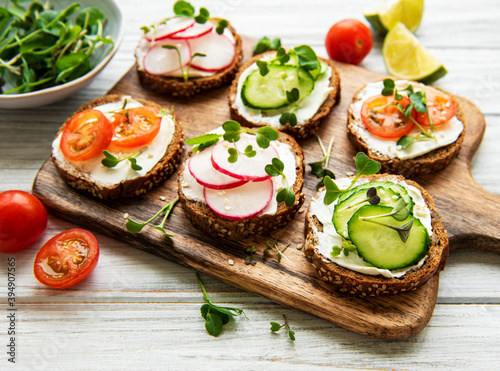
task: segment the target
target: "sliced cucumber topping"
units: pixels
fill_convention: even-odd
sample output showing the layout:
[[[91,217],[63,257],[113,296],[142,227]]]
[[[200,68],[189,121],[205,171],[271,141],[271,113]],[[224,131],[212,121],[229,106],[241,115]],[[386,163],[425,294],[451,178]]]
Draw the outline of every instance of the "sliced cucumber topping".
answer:
[[[427,230],[418,219],[410,215],[405,221],[398,221],[390,216],[385,216],[374,218],[363,219],[363,218],[387,214],[393,211],[391,207],[375,205],[368,205],[360,208],[353,214],[347,224],[349,237],[356,246],[359,255],[367,262],[380,269],[388,269],[392,270],[406,267],[418,263],[428,252],[430,239]],[[400,227],[413,218],[413,223],[407,240],[404,243],[397,231],[389,227],[377,223],[381,223],[395,227]]]
[[[299,100],[308,96],[314,87],[314,80],[310,74],[301,67],[289,65],[277,65],[271,64],[268,66],[269,72],[263,77],[258,69],[248,76],[243,84],[241,92],[241,97],[244,104],[251,108],[264,110],[269,109],[276,109],[286,106],[290,103],[286,93],[291,91],[296,87],[299,91]]]
[[[369,198],[367,195],[367,191],[370,187],[365,189],[361,189],[351,195],[346,199],[335,205],[332,221],[336,229],[338,234],[344,237],[348,236],[347,224],[349,220],[356,211],[363,206],[369,205]],[[400,195],[389,188],[384,188],[380,186],[375,188],[380,199],[379,205],[393,207],[401,197]],[[385,196],[381,196],[382,192]]]

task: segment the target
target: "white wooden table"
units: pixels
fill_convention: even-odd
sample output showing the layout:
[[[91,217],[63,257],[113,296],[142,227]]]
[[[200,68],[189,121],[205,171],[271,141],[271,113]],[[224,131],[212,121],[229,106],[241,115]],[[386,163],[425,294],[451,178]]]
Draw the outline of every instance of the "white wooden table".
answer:
[[[441,277],[438,302],[430,323],[419,335],[404,341],[385,341],[364,337],[304,313],[286,308],[252,294],[246,293],[206,276],[201,276],[213,302],[243,308],[249,319],[238,318],[227,325],[219,338],[207,335],[199,310],[202,303],[202,295],[193,271],[100,235],[101,254],[98,266],[90,278],[74,288],[63,291],[52,290],[39,284],[33,276],[32,266],[35,254],[46,240],[73,225],[50,215],[48,227],[40,242],[16,254],[0,256],[0,310],[6,314],[7,257],[16,257],[17,312],[16,365],[9,364],[6,353],[8,321],[5,314],[0,316],[0,369],[231,369],[311,369],[325,366],[360,369],[492,369],[500,367],[500,256],[487,252],[467,250],[453,252]],[[490,192],[500,194],[500,171],[497,164],[500,154],[500,26],[500,3],[496,0],[456,1],[449,0],[433,1],[427,0],[423,21],[416,35],[449,70],[448,75],[436,83],[439,87],[471,100],[484,112],[488,126],[484,140],[474,159],[472,171],[477,182]],[[170,13],[173,1],[136,0],[118,0],[127,19],[127,32],[119,51],[106,68],[89,87],[64,101],[49,106],[26,110],[0,110],[0,191],[12,189],[30,190],[37,170],[49,154],[51,142],[59,126],[80,104],[105,94],[132,65],[134,48],[142,25],[150,23]],[[319,55],[326,56],[323,41],[331,24],[345,18],[363,19],[362,11],[372,1],[292,0],[269,1],[218,0],[214,1],[192,1],[197,7],[205,6],[215,15],[228,18],[240,33],[258,38],[262,36],[281,37],[283,44],[293,46],[305,43],[313,46]],[[382,38],[375,38],[374,48],[361,66],[386,73],[381,54]],[[296,333],[296,342],[289,341],[285,333],[271,334],[269,321],[281,321],[284,313]]]

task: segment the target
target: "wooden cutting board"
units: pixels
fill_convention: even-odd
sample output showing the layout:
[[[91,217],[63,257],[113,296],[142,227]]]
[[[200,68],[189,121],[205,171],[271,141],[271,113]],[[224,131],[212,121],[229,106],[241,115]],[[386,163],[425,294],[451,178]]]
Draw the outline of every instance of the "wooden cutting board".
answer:
[[[127,213],[135,220],[147,220],[162,207],[176,197],[176,175],[172,176],[164,185],[140,198],[101,202],[86,196],[68,187],[59,176],[49,157],[41,167],[34,182],[33,193],[42,200],[51,213],[87,228],[126,242],[135,247],[203,273],[286,306],[306,312],[358,333],[382,339],[404,339],[419,333],[430,320],[437,299],[439,276],[435,276],[416,291],[395,296],[363,299],[343,295],[333,291],[317,275],[311,264],[303,254],[305,212],[299,212],[288,226],[268,236],[252,237],[244,241],[230,242],[208,236],[192,227],[186,218],[180,205],[175,207],[168,220],[165,228],[176,235],[172,240],[147,225],[139,235],[126,231],[123,215]],[[486,192],[475,183],[470,172],[470,162],[482,139],[485,128],[485,119],[477,107],[465,99],[458,97],[467,118],[467,136],[461,153],[451,166],[438,174],[417,179],[434,197],[450,237],[451,248],[479,248],[500,252],[500,197]],[[188,100],[160,96],[142,87],[133,66],[130,71],[110,90],[109,94],[125,94],[154,101],[167,107],[173,106],[182,123],[187,138],[202,134],[230,119],[228,105],[228,87],[221,88]],[[355,91],[366,83],[383,78],[383,75],[354,66],[337,63],[341,78],[341,100],[322,124],[318,134],[326,145],[333,134],[335,139],[329,168],[340,178],[350,171],[355,171],[354,160],[355,152],[346,136],[347,107]],[[316,137],[301,142],[307,163],[320,160],[322,156]],[[284,254],[287,258],[278,263],[275,254],[262,254],[267,241],[272,241],[277,237],[281,248],[289,245]],[[306,168],[304,192],[306,197],[304,211],[314,194],[317,180]],[[253,245],[257,246],[256,265],[245,265],[246,248]],[[249,57],[253,40],[244,38],[245,58]]]

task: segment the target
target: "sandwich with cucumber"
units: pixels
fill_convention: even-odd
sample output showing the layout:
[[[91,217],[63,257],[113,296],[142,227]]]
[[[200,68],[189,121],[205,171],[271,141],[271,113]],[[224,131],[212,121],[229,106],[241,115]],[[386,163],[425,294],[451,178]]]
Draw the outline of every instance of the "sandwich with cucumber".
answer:
[[[334,180],[325,178],[325,186],[312,198],[306,217],[306,233],[305,254],[312,262],[321,278],[335,289],[343,293],[364,297],[403,293],[415,290],[444,268],[449,253],[448,238],[431,195],[415,182],[397,175],[383,174],[374,174]]]
[[[276,51],[269,51],[255,56],[246,62],[240,69],[231,86],[229,97],[229,102],[231,117],[243,125],[251,127],[269,126],[293,136],[297,139],[303,139],[312,136],[317,130],[323,118],[327,116],[340,97],[340,77],[337,70],[330,61],[316,56],[312,48],[306,45],[302,45],[288,50],[281,47]]]

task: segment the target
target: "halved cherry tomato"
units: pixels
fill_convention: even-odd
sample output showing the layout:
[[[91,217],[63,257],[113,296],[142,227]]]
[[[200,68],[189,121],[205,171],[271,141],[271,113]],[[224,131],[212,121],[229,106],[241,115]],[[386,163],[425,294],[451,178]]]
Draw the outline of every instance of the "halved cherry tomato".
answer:
[[[390,96],[377,95],[367,99],[363,104],[361,110],[361,119],[368,131],[377,136],[388,139],[397,139],[411,132],[415,124],[411,120],[407,119],[404,115],[396,106],[396,104],[401,104],[404,110],[411,100],[403,95],[403,100],[394,102],[395,98],[394,95]]]
[[[426,89],[426,102],[430,117],[434,126],[439,126],[444,124],[456,115],[456,103],[452,98],[445,94],[432,89]],[[416,121],[423,126],[430,127],[430,125],[427,113],[417,113],[416,117]]]
[[[103,113],[97,110],[90,109],[81,112],[72,117],[63,130],[60,146],[62,153],[68,160],[77,161],[83,161],[88,160],[97,156],[110,145],[113,132],[113,127]]]
[[[99,254],[99,248],[98,243],[95,237],[91,232],[82,229],[74,228],[63,232],[53,237],[44,244],[36,256],[34,264],[34,274],[37,280],[43,284],[55,288],[66,288],[75,285],[88,277],[97,265]]]
[[[125,110],[112,116],[111,121],[114,126],[114,131],[112,141],[115,145],[122,147],[134,147],[144,145],[150,143],[155,137],[160,130],[161,122],[161,117],[158,117],[159,109],[149,106],[142,107],[138,107]]]
[[[46,228],[47,224],[47,212],[43,204],[34,196],[28,192],[17,190],[11,190],[0,193],[0,252],[5,253],[11,253],[19,251],[31,245],[39,240]]]

